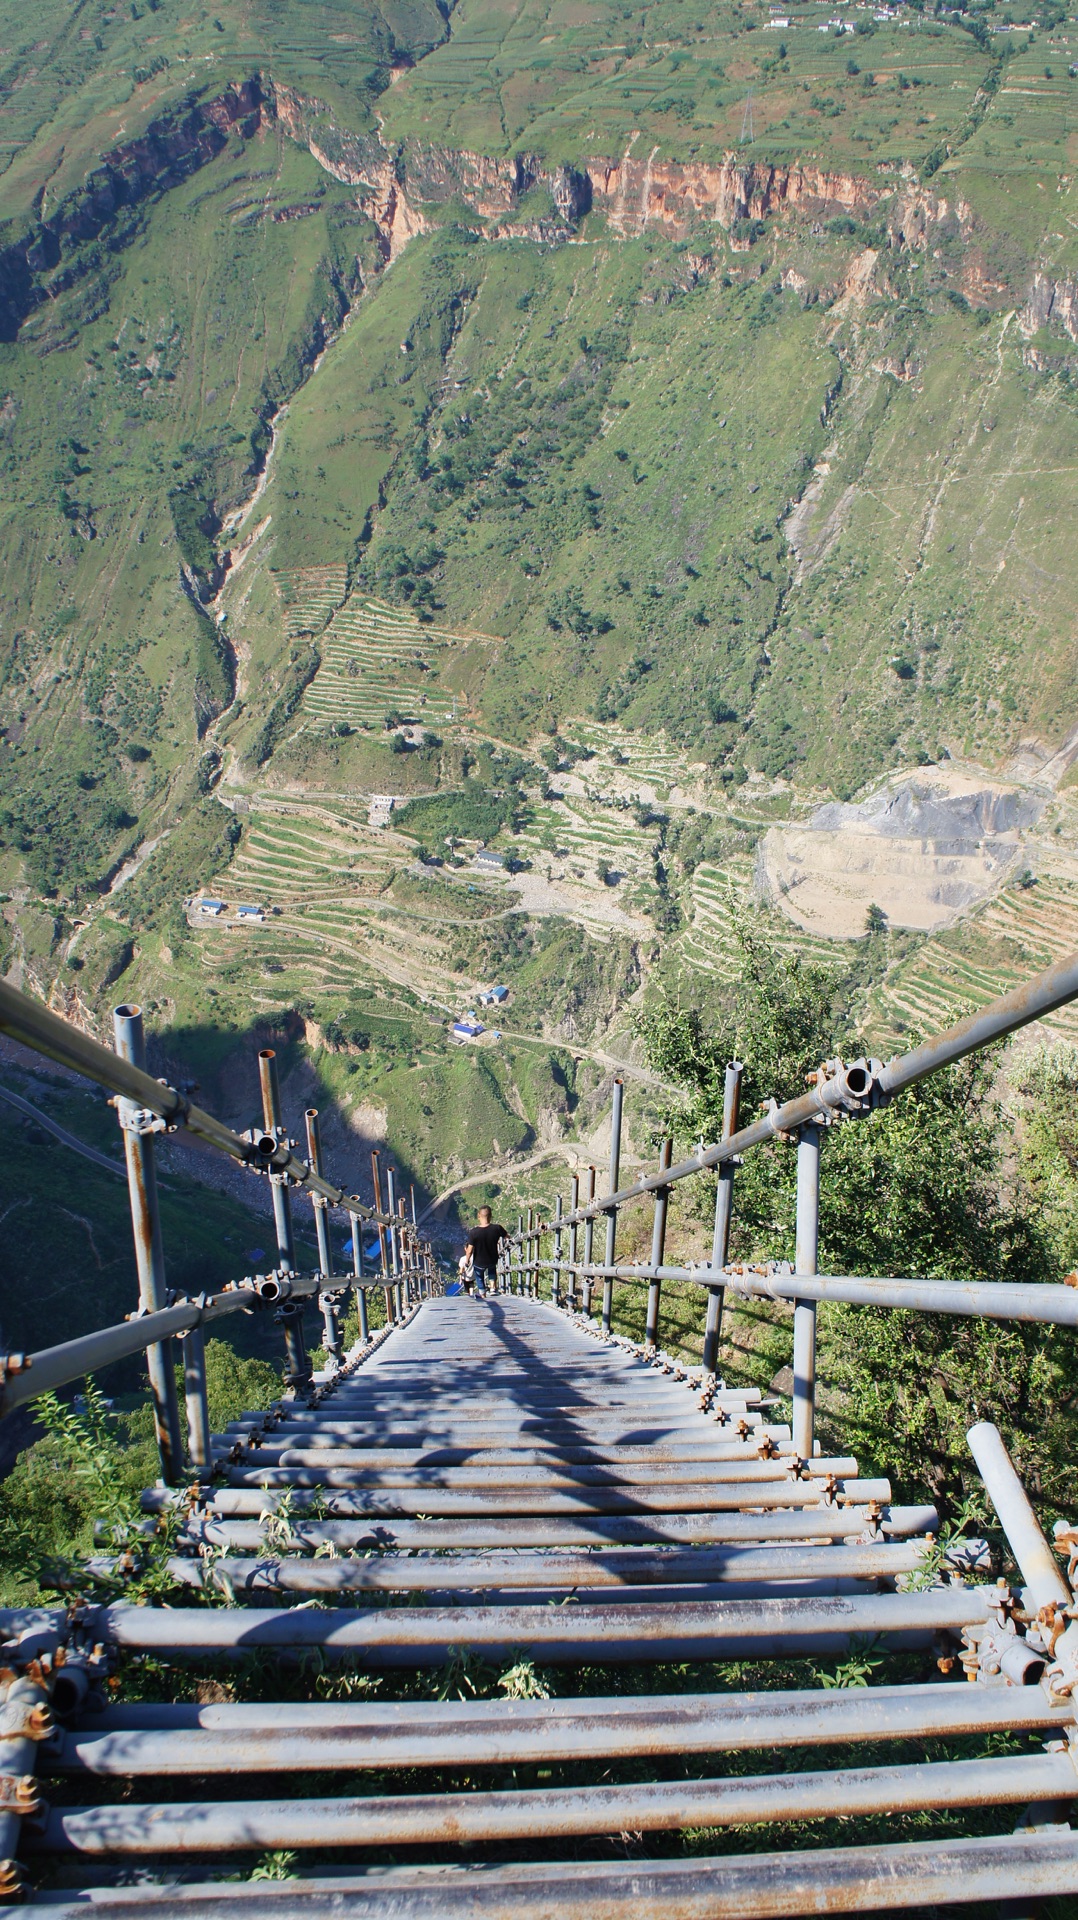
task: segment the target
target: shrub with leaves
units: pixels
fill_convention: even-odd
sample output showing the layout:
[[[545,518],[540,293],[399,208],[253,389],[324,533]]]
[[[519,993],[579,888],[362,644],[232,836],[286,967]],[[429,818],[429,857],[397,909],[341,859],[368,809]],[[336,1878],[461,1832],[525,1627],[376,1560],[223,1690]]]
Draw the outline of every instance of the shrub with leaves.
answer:
[[[867,1118],[827,1128],[821,1160],[820,1271],[987,1281],[1059,1280],[1061,1250],[1075,1248],[1078,1148],[1073,1097],[1042,1103],[1028,1115],[1006,1110],[998,1090],[998,1050],[967,1058],[937,1073]],[[934,1498],[947,1511],[960,1503],[973,1471],[965,1435],[972,1421],[989,1418],[1000,1426],[1032,1493],[1046,1503],[1048,1519],[1065,1508],[1075,1433],[1073,1398],[1078,1342],[1068,1329],[830,1304],[821,1308],[818,1386],[823,1445],[858,1451],[865,1466],[890,1471],[897,1493]],[[725,1063],[743,1060],[742,1117],[749,1123],[770,1095],[782,1100],[804,1090],[808,1073],[850,1041],[850,978],[774,950],[757,929],[743,922],[736,929],[742,960],[740,976],[717,1020],[669,999],[653,1002],[639,1020],[649,1065],[685,1090],[663,1122],[689,1144],[720,1137]],[[746,1155],[736,1174],[732,1252],[740,1258],[792,1258],[797,1158],[790,1144],[775,1141]],[[1078,1063],[1053,1058],[1030,1065],[1024,1084],[1031,1089],[1073,1072],[1078,1085]],[[700,1211],[711,1209],[710,1183],[700,1182]],[[1022,1142],[1015,1166],[1016,1129]]]

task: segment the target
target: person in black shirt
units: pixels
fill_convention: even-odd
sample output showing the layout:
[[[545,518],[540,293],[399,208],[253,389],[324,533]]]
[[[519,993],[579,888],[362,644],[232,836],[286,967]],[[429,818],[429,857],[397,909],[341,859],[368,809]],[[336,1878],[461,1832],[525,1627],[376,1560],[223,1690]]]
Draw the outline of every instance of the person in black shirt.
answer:
[[[480,1207],[478,1215],[478,1225],[471,1229],[466,1238],[466,1246],[470,1254],[475,1277],[477,1294],[482,1294],[488,1287],[491,1292],[496,1291],[498,1254],[501,1243],[509,1238],[504,1226],[492,1223],[492,1213],[490,1207]]]

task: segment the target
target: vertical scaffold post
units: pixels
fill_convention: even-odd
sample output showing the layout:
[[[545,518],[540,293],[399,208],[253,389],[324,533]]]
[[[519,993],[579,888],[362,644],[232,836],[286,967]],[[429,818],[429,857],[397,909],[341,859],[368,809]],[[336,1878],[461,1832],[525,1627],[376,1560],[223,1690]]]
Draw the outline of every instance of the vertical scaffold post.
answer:
[[[402,1307],[400,1277],[400,1254],[397,1223],[398,1215],[396,1189],[396,1170],[390,1165],[386,1170],[387,1190],[386,1210],[390,1217],[388,1235],[392,1278],[393,1318],[396,1322],[402,1318]]]
[[[585,1316],[590,1318],[593,1277],[587,1270],[593,1263],[594,1218],[590,1215],[585,1222],[583,1260],[585,1270],[582,1286],[582,1310]],[[597,1170],[593,1165],[588,1167],[588,1190],[586,1196],[586,1204],[591,1204],[595,1197]]]
[[[380,1218],[377,1224],[385,1309],[386,1325],[393,1324],[394,1318],[386,1228]],[[376,1211],[380,1216],[383,1211],[380,1170],[380,1158],[377,1150],[372,1150],[371,1156],[374,1202]]]
[[[804,1459],[812,1458],[814,1437],[816,1350],[816,1302],[795,1300],[794,1316],[793,1365],[794,1378],[792,1436],[796,1452]],[[814,1123],[800,1129],[797,1140],[797,1173],[795,1274],[814,1274],[817,1269],[818,1246],[821,1128]]]
[[[139,1108],[135,1102],[118,1096],[115,1103],[124,1141],[141,1308],[150,1313],[168,1305],[152,1132],[164,1128],[154,1115]],[[146,1350],[157,1440],[163,1480],[169,1485],[179,1485],[183,1477],[183,1451],[175,1374],[167,1344],[157,1343]],[[145,1044],[141,1008],[123,1004],[114,1010],[115,1048],[120,1057],[146,1071]]]
[[[410,1186],[410,1209],[411,1231],[410,1237],[413,1250],[412,1256],[415,1296],[417,1301],[423,1298],[424,1290],[423,1276],[418,1253],[418,1225],[415,1188],[413,1182]]]
[[[361,1283],[365,1277],[364,1257],[362,1243],[362,1232],[360,1216],[350,1211],[351,1239],[354,1276]],[[369,1339],[369,1327],[366,1288],[360,1283],[354,1288],[356,1298],[360,1340],[365,1345]]]
[[[182,1347],[185,1396],[188,1431],[188,1448],[191,1465],[201,1477],[208,1474],[212,1467],[212,1447],[207,1385],[204,1327],[200,1324],[183,1336]]]
[[[523,1294],[524,1288],[523,1266],[526,1255],[524,1240],[524,1215],[517,1215],[517,1231],[515,1253],[516,1275],[516,1287],[515,1291],[519,1294]],[[512,1273],[510,1279],[510,1291],[514,1290],[512,1284]]]
[[[326,1291],[321,1294],[323,1329],[323,1344],[329,1357],[329,1372],[336,1372],[340,1366],[341,1344],[334,1294]],[[326,1280],[333,1278],[332,1252],[328,1218],[328,1203],[320,1195],[312,1195],[313,1202],[320,1271]],[[315,1173],[321,1177],[323,1173],[322,1154],[318,1110],[310,1107],[305,1113],[309,1162]]]
[[[569,1229],[569,1269],[567,1287],[567,1306],[569,1311],[574,1311],[576,1306],[576,1267],[578,1256],[578,1225],[574,1220]],[[575,1213],[579,1203],[579,1190],[580,1186],[579,1175],[574,1174],[572,1178],[570,1202],[570,1214]]]
[[[655,1192],[651,1254],[650,1264],[654,1267],[661,1265],[664,1257],[669,1198],[669,1187],[660,1187]],[[658,1347],[661,1282],[658,1276],[653,1276],[649,1284],[646,1315],[645,1344],[653,1348]],[[673,1140],[667,1138],[662,1145],[659,1161],[659,1173],[667,1170],[671,1164]]]
[[[535,1222],[536,1216],[535,1209],[530,1207],[527,1216],[527,1251],[525,1267],[525,1290],[529,1297],[534,1293],[535,1275]]]
[[[717,1180],[711,1262],[713,1269],[726,1267],[729,1251],[735,1163],[732,1159],[719,1166]],[[703,1367],[706,1374],[716,1374],[724,1304],[724,1286],[709,1287],[703,1350]],[[723,1139],[729,1138],[737,1129],[743,1064],[736,1061],[727,1064],[724,1084]]]
[[[401,1195],[397,1202],[397,1213],[400,1224],[398,1230],[401,1272],[400,1293],[402,1307],[405,1311],[412,1304],[411,1291],[411,1244],[406,1221],[405,1200]]]
[[[561,1269],[560,1264],[562,1254],[562,1232],[561,1223],[563,1215],[563,1202],[561,1194],[556,1196],[553,1241],[552,1303],[556,1306],[560,1306]]]
[[[620,1077],[614,1080],[611,1125],[611,1138],[608,1191],[613,1194],[619,1186],[621,1135],[624,1087]],[[615,1260],[617,1217],[616,1208],[611,1208],[606,1212],[605,1267],[612,1267]],[[604,1276],[602,1310],[602,1325],[604,1332],[609,1333],[611,1329],[613,1294],[613,1275]]]
[[[275,1315],[282,1327],[286,1357],[285,1389],[294,1393],[306,1389],[310,1384],[310,1365],[307,1355],[303,1321],[304,1303],[290,1300],[282,1303]],[[279,1266],[286,1273],[295,1269],[294,1244],[288,1175],[271,1171],[270,1178]],[[264,1048],[258,1055],[264,1129],[278,1142],[285,1140],[275,1051]]]

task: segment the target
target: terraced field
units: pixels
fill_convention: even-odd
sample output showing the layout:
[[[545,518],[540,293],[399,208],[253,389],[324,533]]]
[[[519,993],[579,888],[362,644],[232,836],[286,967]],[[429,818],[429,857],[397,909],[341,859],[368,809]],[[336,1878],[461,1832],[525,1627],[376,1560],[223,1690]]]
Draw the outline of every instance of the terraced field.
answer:
[[[752,854],[737,855],[726,867],[701,862],[694,872],[691,892],[692,920],[680,943],[683,956],[693,968],[722,980],[734,980],[739,970],[739,957],[732,931],[733,918],[755,907]],[[804,934],[779,915],[770,914],[767,921],[769,938],[781,952],[795,952],[814,963],[839,968],[847,963],[849,956],[843,946]]]
[[[389,879],[396,861],[378,832],[367,829],[356,813],[321,805],[314,807],[280,801],[260,801],[254,804],[240,845],[228,871],[215,885],[229,889],[229,898],[242,889],[246,898],[265,904],[286,904],[318,894],[337,896],[344,892],[374,892]]]
[[[655,836],[636,826],[630,814],[607,811],[583,811],[569,800],[537,805],[532,823],[521,831],[516,842],[521,850],[537,867],[550,867],[554,876],[594,877],[598,862],[605,860],[612,869],[632,882],[650,881],[650,850]]]
[[[610,723],[578,719],[566,720],[563,729],[565,739],[588,750],[594,757],[577,770],[589,787],[639,782],[644,797],[644,788],[656,799],[665,798],[671,788],[683,783],[701,770],[687,763],[685,755],[672,747],[662,732],[635,732]]]
[[[366,826],[365,801],[310,801],[249,796],[245,832],[231,864],[214,882],[212,890],[233,905],[242,900],[268,909],[266,922],[239,927],[216,923],[204,929],[203,960],[211,972],[225,970],[242,950],[269,983],[259,1004],[288,1005],[299,994],[354,991],[361,984],[404,986],[442,1007],[454,1008],[463,990],[447,961],[442,927],[475,917],[473,902],[462,890],[459,899],[402,902],[389,896],[390,883],[412,865],[412,848],[402,837]]]
[[[1009,886],[959,927],[928,941],[913,960],[894,970],[875,999],[875,1010],[898,1036],[911,1029],[929,1032],[952,1019],[964,1006],[981,1004],[1078,949],[1078,883],[1062,874],[1047,872],[1032,887]],[[1069,1037],[1078,1037],[1078,1012],[1071,1008],[1051,1017],[1044,1024]]]
[[[290,639],[301,633],[320,633],[337,607],[341,606],[347,592],[347,564],[340,564],[280,571],[274,576],[285,612],[285,630]]]
[[[302,711],[309,724],[324,726],[343,721],[350,725],[382,727],[388,713],[397,712],[410,722],[441,726],[454,718],[457,704],[453,694],[437,683],[449,652],[468,643],[461,635],[434,625],[423,625],[406,611],[356,594],[335,612],[321,638],[322,664],[304,695]]]

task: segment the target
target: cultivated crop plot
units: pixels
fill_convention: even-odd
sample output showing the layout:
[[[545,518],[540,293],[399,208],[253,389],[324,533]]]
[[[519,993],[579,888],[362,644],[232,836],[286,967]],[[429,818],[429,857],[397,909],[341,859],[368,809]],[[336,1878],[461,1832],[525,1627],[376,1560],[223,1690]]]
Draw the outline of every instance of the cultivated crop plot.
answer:
[[[336,566],[301,568],[280,571],[274,576],[285,612],[285,631],[289,639],[305,634],[319,634],[346,597],[348,583],[347,566],[343,563]]]
[[[350,724],[380,727],[394,714],[411,724],[443,724],[454,715],[454,697],[440,683],[447,652],[460,644],[459,637],[441,628],[422,626],[406,612],[354,595],[331,618],[320,641],[322,664],[305,694],[303,712],[314,725]]]

